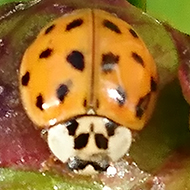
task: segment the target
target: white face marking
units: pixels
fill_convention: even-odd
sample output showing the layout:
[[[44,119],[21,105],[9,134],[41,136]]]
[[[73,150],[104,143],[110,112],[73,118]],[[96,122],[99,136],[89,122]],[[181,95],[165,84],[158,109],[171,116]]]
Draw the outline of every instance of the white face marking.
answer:
[[[91,116],[83,116],[76,119],[75,123],[78,125],[74,131],[69,136],[69,130],[67,129],[68,125],[68,122],[61,124],[56,125],[52,127],[48,130],[48,135],[47,139],[49,147],[52,152],[58,159],[64,163],[68,162],[69,158],[76,157],[80,160],[88,162],[93,162],[104,168],[108,164],[112,161],[116,161],[125,155],[129,149],[132,141],[131,131],[125,127],[117,125],[111,121],[109,119],[97,116]],[[83,169],[91,170],[93,166],[88,165]],[[83,138],[84,134],[88,136],[86,142]],[[111,135],[107,132],[110,130]],[[106,124],[108,126],[106,129]],[[78,141],[76,140],[78,137]]]
[[[131,145],[132,141],[132,136],[131,132],[128,128],[121,126],[119,126],[115,131],[115,135],[114,135],[110,137],[108,145],[109,149],[109,154],[108,154],[112,159],[112,161],[116,161],[125,155],[128,151]]]
[[[74,140],[73,136],[69,136],[68,131],[65,125],[63,124],[59,124],[55,126],[50,128],[48,131],[48,134],[47,141],[50,149],[55,156],[64,163],[67,162],[68,158],[72,156],[73,156],[75,151],[73,147],[74,147]]]
[[[105,123],[103,122],[103,118],[95,116],[86,116],[84,117],[78,118],[77,121],[78,122],[80,127],[77,130],[76,134],[77,136],[83,133],[89,133],[89,135],[88,144],[83,149],[77,150],[77,156],[84,160],[94,161],[97,160],[102,159],[102,155],[103,157],[106,153],[107,154],[105,150],[101,149],[98,148],[95,141],[95,134],[99,134],[97,133],[103,134],[106,138],[107,136],[107,131],[106,133]],[[93,124],[93,131],[91,131],[91,124]]]
[[[77,174],[87,175],[91,175],[98,174],[98,171],[95,171],[93,167],[94,166],[89,165],[87,166],[82,170],[76,171]]]

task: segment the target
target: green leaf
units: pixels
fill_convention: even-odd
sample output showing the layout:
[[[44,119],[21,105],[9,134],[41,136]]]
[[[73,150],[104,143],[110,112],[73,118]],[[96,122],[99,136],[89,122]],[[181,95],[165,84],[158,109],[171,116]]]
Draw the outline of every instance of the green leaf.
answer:
[[[4,168],[0,169],[0,189],[3,190],[24,190],[28,189],[39,190],[69,190],[67,189],[74,190],[74,189],[81,190],[101,190],[101,185],[97,183],[95,183],[91,182],[93,181],[80,179],[81,180],[74,180],[71,178],[62,177],[55,175],[48,174],[35,172],[19,171],[8,169],[2,169]]]
[[[143,10],[144,11],[146,11],[146,0],[128,0],[128,2],[129,2],[133,5]]]
[[[190,26],[189,22],[190,14],[189,7],[190,9],[190,1],[188,0],[147,0],[147,12],[152,15],[156,18],[160,19],[167,22],[174,27],[183,32],[190,34]]]
[[[30,1],[28,0],[1,0],[0,2],[0,6],[1,5],[8,3],[15,2],[19,2]]]

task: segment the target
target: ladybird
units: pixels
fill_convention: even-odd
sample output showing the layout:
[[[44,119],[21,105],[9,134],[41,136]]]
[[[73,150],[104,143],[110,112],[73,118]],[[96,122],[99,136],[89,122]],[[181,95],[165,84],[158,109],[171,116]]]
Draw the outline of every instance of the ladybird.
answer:
[[[130,25],[115,15],[99,9],[80,9],[55,20],[43,28],[35,40],[28,48],[24,54],[21,64],[19,78],[21,98],[24,107],[29,117],[39,129],[47,131],[47,143],[52,154],[60,161],[67,164],[71,170],[78,172],[87,170],[97,172],[106,171],[111,162],[117,161],[127,153],[131,145],[132,139],[132,131],[139,131],[144,127],[152,112],[154,107],[157,91],[158,79],[156,67],[153,59],[141,38]]]

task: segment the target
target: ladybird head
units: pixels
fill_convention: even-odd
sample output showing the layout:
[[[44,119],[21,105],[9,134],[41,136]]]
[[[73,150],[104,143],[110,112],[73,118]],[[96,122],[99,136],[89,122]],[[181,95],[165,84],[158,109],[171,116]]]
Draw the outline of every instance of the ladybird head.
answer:
[[[86,115],[67,121],[68,122],[58,124],[52,127],[48,131],[48,136],[47,140],[51,151],[58,159],[64,163],[68,163],[69,168],[72,170],[81,172],[81,171],[89,173],[95,172],[105,171],[109,165],[111,161],[116,161],[122,157],[123,157],[130,147],[132,139],[131,131],[125,127],[121,126],[106,118],[98,116],[92,115]]]

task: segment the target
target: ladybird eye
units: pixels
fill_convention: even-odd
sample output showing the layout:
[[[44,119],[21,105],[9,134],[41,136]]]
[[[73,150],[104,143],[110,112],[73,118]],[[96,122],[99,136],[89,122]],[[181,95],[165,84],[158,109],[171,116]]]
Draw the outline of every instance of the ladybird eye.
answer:
[[[150,93],[148,93],[148,94],[141,98],[140,99],[136,107],[136,118],[137,116],[140,120],[146,110],[148,106],[150,99]]]
[[[99,164],[95,162],[94,161],[91,165],[93,166],[96,171],[102,171],[102,172],[107,170],[108,166],[109,168],[109,163],[107,162],[103,162],[100,167],[100,164]]]
[[[82,170],[88,165],[88,161],[86,161],[82,160],[77,157],[73,157],[75,158],[69,158],[68,163],[68,167],[72,170]]]

